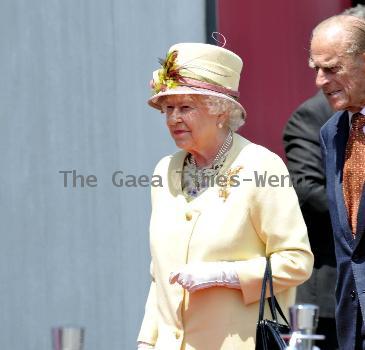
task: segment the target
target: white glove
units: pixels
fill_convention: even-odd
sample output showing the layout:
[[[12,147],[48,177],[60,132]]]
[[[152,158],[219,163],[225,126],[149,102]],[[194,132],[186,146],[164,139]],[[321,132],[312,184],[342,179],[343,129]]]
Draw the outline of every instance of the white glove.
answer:
[[[154,350],[155,348],[154,346],[148,343],[142,342],[138,342],[137,345],[138,345],[137,350]]]
[[[194,292],[198,290],[215,286],[219,286],[231,288],[240,289],[240,282],[233,262],[221,261],[223,262],[201,262],[191,263],[184,266],[176,271],[172,272],[169,279],[170,283],[172,284],[177,282],[185,289],[190,292]]]

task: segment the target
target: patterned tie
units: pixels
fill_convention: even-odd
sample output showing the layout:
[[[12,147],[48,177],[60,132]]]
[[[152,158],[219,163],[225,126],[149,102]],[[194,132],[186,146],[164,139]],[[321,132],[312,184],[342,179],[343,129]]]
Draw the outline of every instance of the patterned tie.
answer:
[[[346,146],[345,157],[345,162],[343,172],[343,189],[345,202],[348,212],[348,216],[351,229],[354,237],[356,233],[358,209],[363,187],[365,180],[365,115],[357,113],[352,116],[352,125],[348,141]]]

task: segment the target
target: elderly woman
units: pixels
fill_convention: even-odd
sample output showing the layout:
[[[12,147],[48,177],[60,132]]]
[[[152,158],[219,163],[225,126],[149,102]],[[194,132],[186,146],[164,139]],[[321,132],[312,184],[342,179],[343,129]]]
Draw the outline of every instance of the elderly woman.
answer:
[[[154,173],[163,179],[163,187],[152,187],[152,215],[150,224],[151,266],[152,281],[138,340],[138,349],[173,350],[231,350],[255,348],[255,333],[261,287],[267,256],[271,257],[275,293],[280,304],[285,310],[294,303],[295,287],[310,276],[313,260],[307,237],[306,227],[303,221],[295,192],[289,184],[287,169],[279,157],[268,150],[250,142],[234,132],[243,124],[246,112],[238,101],[238,86],[242,63],[241,59],[231,51],[213,45],[185,43],[173,46],[162,63],[161,69],[155,72],[152,84],[154,94],[148,103],[166,115],[166,125],[180,151],[159,161]],[[266,177],[266,184],[257,182],[259,177]]]

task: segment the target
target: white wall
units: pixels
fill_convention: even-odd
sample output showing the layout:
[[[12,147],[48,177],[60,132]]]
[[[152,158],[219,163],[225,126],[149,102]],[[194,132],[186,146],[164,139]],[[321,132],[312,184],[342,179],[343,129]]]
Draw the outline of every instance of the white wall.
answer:
[[[150,94],[148,84],[154,69],[158,68],[157,58],[164,56],[169,46],[177,42],[205,40],[204,0],[99,0],[1,0],[0,6],[0,236],[0,350],[51,350],[50,328],[59,325],[80,325],[86,328],[85,350],[133,350],[141,319],[149,281],[148,221],[150,208],[148,188],[116,188],[111,181],[112,172],[120,169],[126,174],[151,175],[154,165],[161,156],[176,150],[166,131],[162,115],[147,106],[145,101]],[[75,169],[81,175],[97,175],[97,187],[64,188],[62,171]]]

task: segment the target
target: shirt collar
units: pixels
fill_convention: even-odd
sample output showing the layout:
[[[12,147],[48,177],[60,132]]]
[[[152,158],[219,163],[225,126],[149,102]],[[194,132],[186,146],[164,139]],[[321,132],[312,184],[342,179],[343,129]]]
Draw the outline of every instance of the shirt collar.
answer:
[[[351,129],[351,125],[352,117],[354,114],[353,112],[349,111],[348,110],[349,122],[349,126]],[[362,113],[360,114],[365,115],[365,107],[364,107],[357,113]]]

